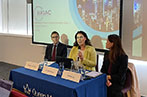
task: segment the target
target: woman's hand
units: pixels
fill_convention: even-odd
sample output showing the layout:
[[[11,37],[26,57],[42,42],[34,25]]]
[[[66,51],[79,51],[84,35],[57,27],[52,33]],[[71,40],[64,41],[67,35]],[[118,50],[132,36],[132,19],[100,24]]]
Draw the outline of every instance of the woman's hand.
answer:
[[[78,55],[81,61],[83,61],[84,57],[83,59],[83,55],[81,51],[79,51]]]
[[[107,75],[107,79],[110,80],[111,80],[111,76],[109,75]]]
[[[110,82],[111,76],[109,75],[107,75],[107,80],[106,85],[109,87],[113,84]]]

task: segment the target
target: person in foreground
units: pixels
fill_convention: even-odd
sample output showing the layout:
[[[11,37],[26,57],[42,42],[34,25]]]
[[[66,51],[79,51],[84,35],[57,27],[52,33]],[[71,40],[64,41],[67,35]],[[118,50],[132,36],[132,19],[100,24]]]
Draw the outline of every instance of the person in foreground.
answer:
[[[96,61],[96,52],[94,47],[92,47],[92,46],[89,39],[88,38],[87,34],[83,31],[78,31],[75,36],[75,40],[74,45],[70,52],[69,57],[70,59],[71,57],[74,61],[79,60],[80,64],[87,70],[95,71]]]
[[[104,55],[104,59],[103,64],[101,70],[102,73],[106,73],[107,75],[107,83],[106,81],[107,89],[107,97],[123,97],[123,95],[121,91],[122,88],[125,82],[127,69],[128,65],[128,57],[124,51],[122,47],[121,41],[119,36],[114,34],[110,35],[109,35],[107,40],[106,47],[110,51],[106,51]]]
[[[65,45],[60,42],[59,41],[59,36],[58,32],[54,31],[51,33],[51,38],[53,42],[53,43],[48,45],[45,52],[44,60],[53,61],[57,60],[56,59],[56,56],[65,57],[67,57],[67,49],[66,45]]]

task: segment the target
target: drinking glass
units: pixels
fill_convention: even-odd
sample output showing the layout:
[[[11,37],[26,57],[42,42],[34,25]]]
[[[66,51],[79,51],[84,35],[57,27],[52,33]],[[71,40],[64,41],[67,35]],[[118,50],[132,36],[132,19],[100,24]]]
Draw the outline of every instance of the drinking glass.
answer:
[[[62,73],[64,69],[64,62],[60,62],[59,65],[59,69],[58,74],[61,75],[62,75]]]

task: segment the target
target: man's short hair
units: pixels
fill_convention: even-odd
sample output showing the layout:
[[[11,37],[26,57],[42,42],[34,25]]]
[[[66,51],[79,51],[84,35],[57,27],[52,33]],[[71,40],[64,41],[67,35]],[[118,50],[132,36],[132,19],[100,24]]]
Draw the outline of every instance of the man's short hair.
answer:
[[[57,34],[59,37],[59,33],[57,31],[53,31],[51,34],[52,37],[53,34]]]

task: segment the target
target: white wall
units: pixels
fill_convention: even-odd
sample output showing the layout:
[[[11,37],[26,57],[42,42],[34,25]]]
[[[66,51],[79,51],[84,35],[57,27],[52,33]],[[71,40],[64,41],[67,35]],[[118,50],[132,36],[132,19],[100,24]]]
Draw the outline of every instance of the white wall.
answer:
[[[28,61],[39,62],[43,61],[44,58],[45,46],[41,46],[33,44],[32,43],[32,38],[30,37],[14,36],[13,34],[12,36],[8,35],[2,35],[4,34],[0,35],[0,59],[1,61],[13,64],[15,64],[20,66],[24,66],[27,60]]]
[[[147,62],[143,61],[136,60],[130,59],[129,62],[132,62],[135,66],[138,78],[140,87],[140,92],[142,96],[146,96],[145,95],[147,96],[147,83],[146,85],[147,79],[146,75],[147,73]]]

